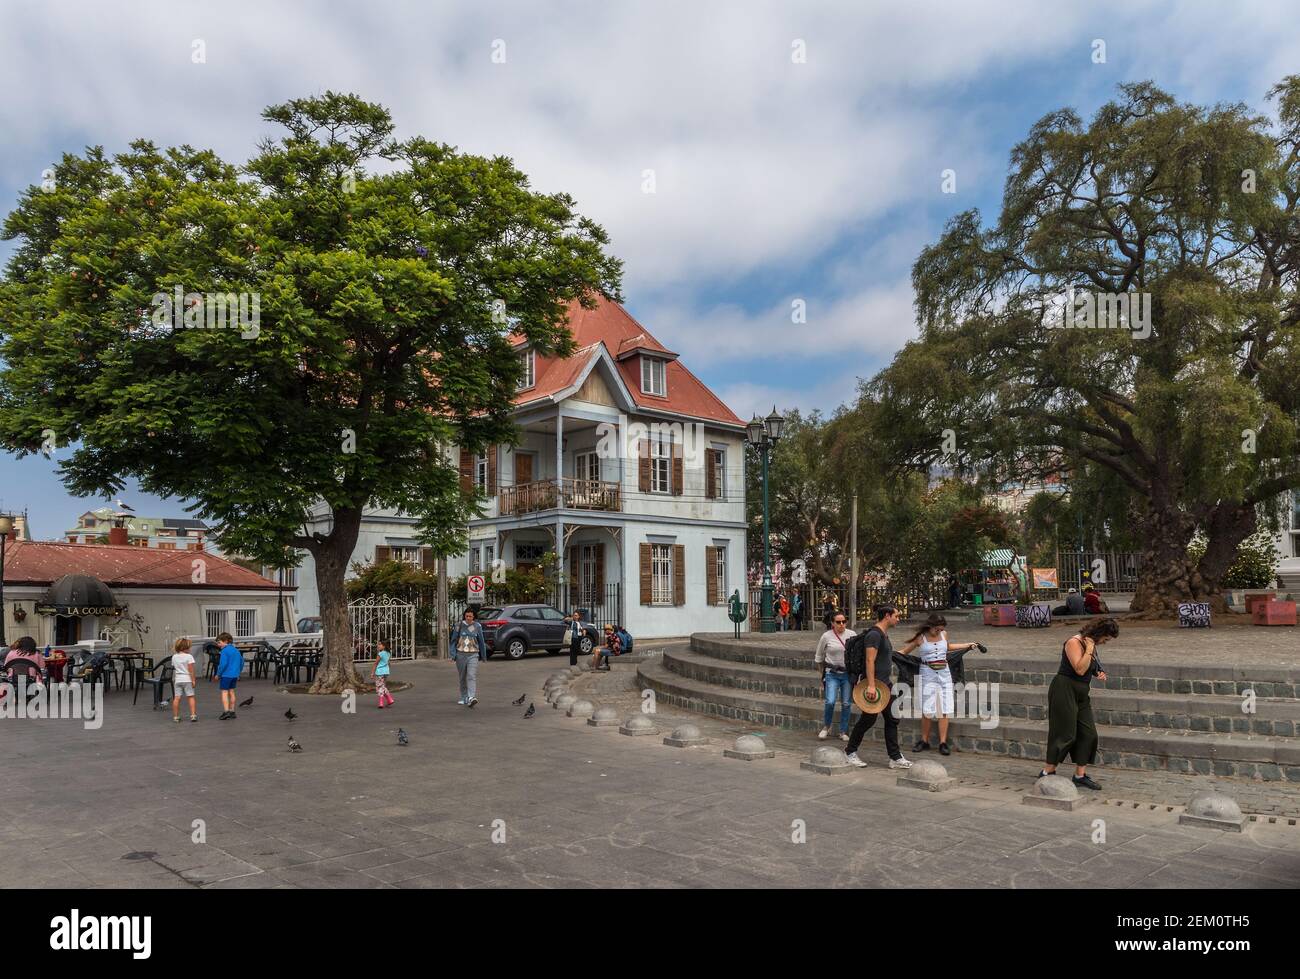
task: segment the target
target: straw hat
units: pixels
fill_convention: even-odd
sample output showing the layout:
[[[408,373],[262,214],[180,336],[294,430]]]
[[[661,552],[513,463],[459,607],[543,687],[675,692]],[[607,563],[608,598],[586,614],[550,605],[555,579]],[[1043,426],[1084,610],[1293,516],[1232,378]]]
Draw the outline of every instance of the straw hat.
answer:
[[[852,692],[853,701],[862,712],[868,714],[882,713],[889,703],[891,694],[889,684],[883,681],[876,680],[876,699],[872,701],[867,699],[868,680],[864,678],[855,685]]]

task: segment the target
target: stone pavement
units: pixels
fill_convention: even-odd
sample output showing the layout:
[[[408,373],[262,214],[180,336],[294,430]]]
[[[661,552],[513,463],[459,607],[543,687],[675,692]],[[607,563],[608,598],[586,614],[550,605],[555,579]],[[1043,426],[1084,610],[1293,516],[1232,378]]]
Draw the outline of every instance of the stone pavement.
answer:
[[[702,887],[875,886],[882,877],[896,886],[1293,887],[1300,882],[1300,827],[1256,822],[1239,835],[1177,826],[1175,811],[1092,804],[1070,814],[1021,806],[1021,789],[965,785],[938,795],[901,788],[881,765],[840,778],[799,771],[803,751],[753,763],[725,759],[719,746],[672,750],[657,737],[634,738],[565,717],[544,701],[539,684],[567,659],[531,656],[517,663],[491,660],[480,671],[480,704],[473,712],[456,705],[454,668],[445,661],[395,665],[396,678],[413,683],[392,711],[379,711],[363,696],[354,715],[344,715],[335,699],[278,693],[267,681],[245,681],[239,694],[256,699],[235,721],[216,721],[218,696],[209,684],[200,688],[202,722],[173,724],[168,713],[130,705],[129,694],[110,694],[103,728],[86,731],[78,721],[5,720],[6,763],[0,805],[0,884],[9,887]],[[509,701],[526,692],[538,713],[527,721]],[[300,755],[285,750],[290,733],[304,745]],[[397,746],[397,726],[410,733],[410,746]],[[292,723],[281,716],[289,705],[301,716]]]

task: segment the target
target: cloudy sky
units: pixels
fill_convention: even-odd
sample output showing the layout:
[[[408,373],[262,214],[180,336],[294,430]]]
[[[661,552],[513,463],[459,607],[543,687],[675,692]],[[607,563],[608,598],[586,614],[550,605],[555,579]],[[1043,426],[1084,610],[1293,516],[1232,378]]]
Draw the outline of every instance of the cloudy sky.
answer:
[[[258,117],[264,106],[328,89],[350,91],[390,107],[402,136],[419,134],[478,153],[510,155],[542,191],[564,190],[611,233],[613,251],[626,261],[627,307],[743,417],[775,406],[830,409],[852,398],[858,378],[872,375],[915,330],[908,273],[912,261],[953,213],[974,206],[995,214],[1010,148],[1042,114],[1069,105],[1087,116],[1125,81],[1150,79],[1183,99],[1204,103],[1240,100],[1264,112],[1267,89],[1300,66],[1294,7],[1285,2],[1179,3],[850,2],[796,3],[612,0],[593,2],[224,0],[219,2],[0,2],[0,205],[6,212],[60,153],[98,144],[117,152],[135,138],[208,147],[241,162],[273,128]],[[0,455],[0,507],[30,512],[36,537],[55,537],[96,501],[68,499],[48,460]],[[142,512],[183,516],[181,502],[124,496]],[[806,305],[806,324],[790,322],[795,300]],[[943,193],[943,171],[955,171],[956,193]]]

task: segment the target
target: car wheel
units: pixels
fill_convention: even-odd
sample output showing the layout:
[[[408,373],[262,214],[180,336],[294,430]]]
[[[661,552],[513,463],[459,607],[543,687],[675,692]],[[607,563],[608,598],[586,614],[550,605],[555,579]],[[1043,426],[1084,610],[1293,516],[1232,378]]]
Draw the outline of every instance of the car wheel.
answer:
[[[584,636],[580,641],[580,649],[583,655],[590,655],[594,648],[593,640],[588,636]]]
[[[521,659],[525,654],[528,648],[525,640],[521,638],[517,637],[510,640],[506,648],[507,657],[513,660]]]

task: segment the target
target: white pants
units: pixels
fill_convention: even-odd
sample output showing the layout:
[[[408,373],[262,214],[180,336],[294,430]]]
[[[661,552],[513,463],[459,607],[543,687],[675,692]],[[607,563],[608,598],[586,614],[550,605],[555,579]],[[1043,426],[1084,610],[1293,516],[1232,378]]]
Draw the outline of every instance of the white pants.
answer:
[[[923,665],[920,671],[922,698],[922,712],[924,716],[932,718],[940,716],[952,716],[954,712],[954,687],[951,672],[947,668],[937,671]]]

